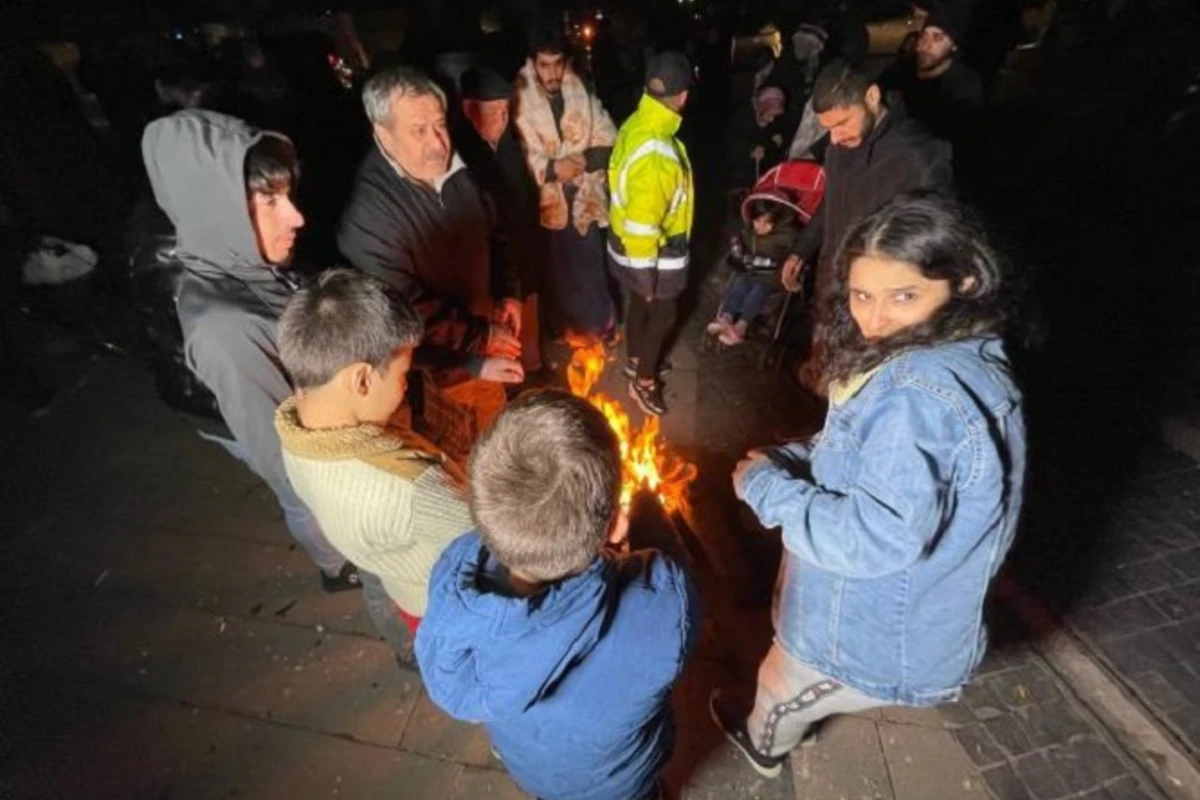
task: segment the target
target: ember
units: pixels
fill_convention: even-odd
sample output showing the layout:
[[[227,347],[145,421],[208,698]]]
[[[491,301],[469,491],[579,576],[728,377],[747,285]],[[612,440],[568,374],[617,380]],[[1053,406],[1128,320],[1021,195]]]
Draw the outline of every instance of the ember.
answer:
[[[567,373],[569,388],[574,395],[587,399],[605,415],[619,439],[624,471],[621,502],[628,509],[636,492],[644,489],[656,498],[668,514],[684,508],[686,489],[696,477],[695,466],[668,451],[665,443],[659,439],[659,418],[648,416],[640,429],[634,431],[628,415],[617,401],[600,392],[592,392],[606,365],[606,352],[602,342],[572,341],[572,356]]]

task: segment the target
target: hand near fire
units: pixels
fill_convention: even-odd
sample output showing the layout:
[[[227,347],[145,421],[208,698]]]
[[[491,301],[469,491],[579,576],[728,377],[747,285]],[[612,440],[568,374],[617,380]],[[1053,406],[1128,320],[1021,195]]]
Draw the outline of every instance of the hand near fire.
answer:
[[[517,384],[524,381],[524,372],[520,363],[511,359],[491,357],[484,361],[479,377],[484,380],[507,384]]]
[[[519,339],[505,326],[498,324],[491,324],[484,354],[489,357],[496,357],[508,359],[517,359],[521,353],[521,345]]]
[[[770,460],[768,455],[763,449],[751,449],[743,459],[738,462],[732,476],[732,481],[736,496],[740,499],[744,499],[742,493],[742,485],[746,473],[751,467],[760,462]]]
[[[505,298],[494,312],[494,319],[496,323],[508,329],[515,338],[520,336],[522,320],[522,304],[520,300],[513,298]]]

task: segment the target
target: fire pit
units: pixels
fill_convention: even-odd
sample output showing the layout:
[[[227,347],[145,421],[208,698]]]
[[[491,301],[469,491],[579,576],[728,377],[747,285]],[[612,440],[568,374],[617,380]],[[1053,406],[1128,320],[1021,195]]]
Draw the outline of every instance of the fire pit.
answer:
[[[629,510],[636,493],[644,492],[654,497],[669,516],[686,510],[686,491],[697,475],[695,466],[672,452],[660,435],[659,419],[649,415],[636,431],[628,415],[618,401],[593,389],[607,366],[607,355],[603,342],[572,340],[572,355],[567,372],[568,384],[572,393],[589,401],[604,414],[619,439],[623,466],[622,505]]]

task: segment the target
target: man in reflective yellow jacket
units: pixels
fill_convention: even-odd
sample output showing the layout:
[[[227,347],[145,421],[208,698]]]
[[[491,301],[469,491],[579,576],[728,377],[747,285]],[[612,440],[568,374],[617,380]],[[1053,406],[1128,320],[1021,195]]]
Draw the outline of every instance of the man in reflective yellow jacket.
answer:
[[[649,59],[645,92],[636,111],[619,130],[609,165],[610,219],[608,254],[611,269],[628,294],[626,317],[627,360],[625,370],[630,379],[630,394],[647,414],[665,414],[661,378],[665,342],[675,322],[677,301],[687,284],[688,246],[693,219],[694,183],[686,149],[676,137],[694,74],[687,57],[675,52],[663,52]]]

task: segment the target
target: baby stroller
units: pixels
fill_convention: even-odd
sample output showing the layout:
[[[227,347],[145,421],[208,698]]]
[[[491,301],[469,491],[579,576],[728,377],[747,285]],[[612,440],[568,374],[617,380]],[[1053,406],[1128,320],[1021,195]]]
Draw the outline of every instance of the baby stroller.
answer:
[[[806,160],[794,160],[781,163],[763,174],[741,204],[741,217],[748,226],[751,222],[751,205],[760,200],[785,205],[795,213],[794,226],[801,228],[810,221],[822,201],[825,189],[825,174],[822,165]],[[790,310],[803,304],[803,289],[793,292],[786,292],[773,303],[769,303],[760,318],[759,326],[766,329],[768,338],[759,356],[759,368],[766,369],[782,364],[783,349],[780,337]],[[734,271],[722,287],[722,298],[726,295],[730,284],[739,274],[760,272],[769,273],[778,270],[781,266],[731,252],[727,258],[734,266]],[[715,336],[706,332],[701,342],[701,351],[705,352],[722,347]]]

